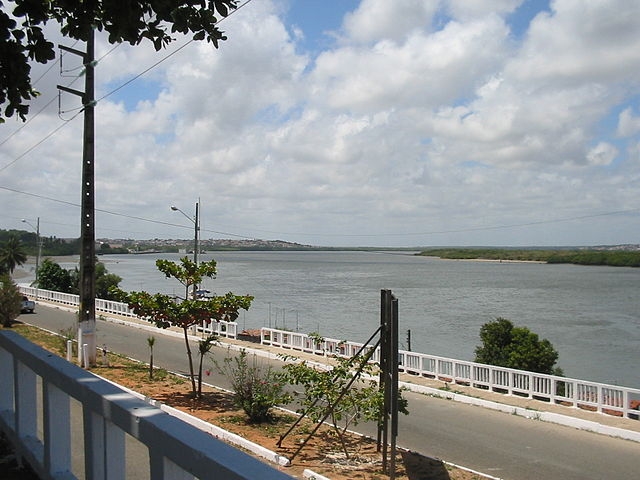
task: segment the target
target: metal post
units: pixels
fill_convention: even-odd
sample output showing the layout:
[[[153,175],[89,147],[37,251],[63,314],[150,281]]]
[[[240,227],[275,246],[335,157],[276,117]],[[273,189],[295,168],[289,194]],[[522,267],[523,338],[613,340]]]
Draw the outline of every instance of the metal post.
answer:
[[[194,240],[194,262],[197,269],[198,261],[198,246],[199,224],[199,198],[195,205],[195,219],[194,223],[195,227]],[[196,300],[197,296],[198,285],[194,283],[193,288],[193,299]]]
[[[36,268],[35,272],[36,286],[38,285],[38,279],[39,273],[38,273],[40,257],[41,255],[41,244],[39,226],[39,217],[37,217],[36,230],[37,249],[36,262]]]
[[[390,334],[390,358],[389,362],[390,372],[390,391],[389,406],[391,421],[390,469],[389,470],[390,480],[394,480],[396,472],[396,448],[398,432],[398,382],[399,378],[398,365],[398,347],[399,339],[398,316],[398,301],[396,297],[392,295],[390,300],[392,300]]]

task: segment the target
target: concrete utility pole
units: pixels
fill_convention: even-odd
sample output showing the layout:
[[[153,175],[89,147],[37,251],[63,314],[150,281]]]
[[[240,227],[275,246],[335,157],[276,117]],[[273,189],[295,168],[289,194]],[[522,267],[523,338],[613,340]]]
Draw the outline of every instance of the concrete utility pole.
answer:
[[[80,286],[79,329],[78,333],[79,347],[87,346],[87,350],[81,358],[87,358],[90,365],[95,364],[96,358],[96,341],[95,332],[96,328],[95,309],[95,203],[94,180],[95,130],[94,111],[95,107],[94,84],[94,33],[92,29],[87,39],[86,52],[81,52],[67,47],[59,46],[63,50],[82,57],[85,70],[85,91],[81,92],[58,85],[58,89],[81,96],[84,113],[81,217]]]

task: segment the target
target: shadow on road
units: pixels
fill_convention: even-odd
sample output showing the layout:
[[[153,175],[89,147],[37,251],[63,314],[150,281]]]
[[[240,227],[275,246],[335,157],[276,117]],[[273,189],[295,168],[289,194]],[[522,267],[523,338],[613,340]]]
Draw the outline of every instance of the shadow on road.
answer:
[[[409,480],[449,480],[450,477],[446,468],[442,461],[434,458],[428,457],[412,451],[404,452],[404,450],[401,454],[405,469]]]

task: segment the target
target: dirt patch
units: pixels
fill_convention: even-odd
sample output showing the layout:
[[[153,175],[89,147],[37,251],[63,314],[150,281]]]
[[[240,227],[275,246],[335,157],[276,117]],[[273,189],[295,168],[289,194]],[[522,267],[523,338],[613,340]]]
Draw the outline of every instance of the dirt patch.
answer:
[[[315,425],[306,420],[278,446],[279,439],[297,417],[279,410],[275,411],[270,422],[258,424],[249,423],[243,411],[235,408],[230,394],[204,385],[202,398],[194,399],[191,394],[188,381],[165,373],[156,373],[154,381],[149,380],[146,365],[136,368],[119,365],[120,359],[114,356],[109,367],[95,367],[92,371],[126,387],[232,432],[288,458],[294,455]],[[303,470],[308,469],[334,480],[384,479],[389,476],[383,473],[381,456],[374,439],[353,435],[348,438],[349,459],[343,453],[339,440],[331,429],[323,428],[296,454],[291,466],[277,468],[297,478],[303,478]],[[396,478],[408,480],[476,480],[482,477],[463,470],[448,466],[439,460],[423,456],[414,452],[399,452],[396,461]]]

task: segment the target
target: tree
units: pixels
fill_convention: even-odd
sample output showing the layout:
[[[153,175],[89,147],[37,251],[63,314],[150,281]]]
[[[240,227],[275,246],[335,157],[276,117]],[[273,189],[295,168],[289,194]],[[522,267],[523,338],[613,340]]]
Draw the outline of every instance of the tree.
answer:
[[[559,355],[550,342],[546,339],[540,340],[538,335],[532,332],[528,328],[514,326],[511,321],[499,317],[494,321],[484,324],[480,330],[481,346],[475,347],[476,363],[481,363],[547,374],[562,374],[562,370],[554,367]]]
[[[198,369],[198,380],[197,393],[198,397],[202,397],[202,383],[203,369],[204,357],[210,352],[212,347],[217,343],[218,337],[216,334],[210,334],[205,338],[199,341],[198,344],[199,364]]]
[[[38,269],[38,288],[67,293],[71,293],[73,282],[70,271],[63,268],[57,263],[46,257]]]
[[[150,335],[147,339],[147,343],[149,347],[150,353],[149,374],[149,379],[152,380],[153,378],[154,363],[153,356],[153,350],[155,342],[155,337]]]
[[[236,296],[230,292],[223,296],[216,296],[204,299],[198,299],[188,298],[178,302],[168,295],[158,293],[152,294],[144,291],[128,293],[114,287],[112,291],[120,301],[127,303],[136,315],[153,323],[159,328],[179,327],[183,331],[188,361],[193,395],[197,397],[198,393],[196,385],[192,353],[188,337],[188,329],[205,321],[216,320],[232,321],[237,318],[240,309],[248,310],[253,300],[252,296]],[[185,286],[187,290],[192,286],[201,283],[203,277],[213,277],[216,273],[216,264],[215,260],[201,263],[197,265],[186,257],[180,258],[180,264],[160,259],[156,261],[156,268],[168,277],[176,279]]]
[[[319,369],[305,361],[297,362],[295,358],[287,355],[280,355],[286,363],[284,367],[284,380],[294,385],[301,385],[303,392],[294,389],[294,397],[301,397],[298,413],[303,413],[314,422],[319,422],[329,418],[334,431],[340,440],[345,456],[349,459],[346,438],[349,427],[363,421],[380,421],[384,406],[384,393],[375,379],[380,375],[378,365],[369,362],[366,355],[346,359],[335,355],[333,367],[329,370]],[[408,414],[406,400],[399,391],[398,412]],[[360,369],[368,379],[363,379],[356,385],[352,385],[354,378],[354,371]]]
[[[109,273],[105,265],[101,262],[97,262],[95,265],[95,292],[96,298],[107,300],[113,300],[115,299],[111,291],[112,287],[117,287],[122,280],[121,276],[111,273]]]
[[[12,274],[17,266],[24,264],[27,260],[27,256],[24,250],[24,246],[20,240],[16,235],[11,235],[6,242],[0,251],[0,272],[8,272]]]
[[[7,274],[5,274],[0,277],[0,321],[5,328],[10,328],[13,322],[21,312],[21,306],[22,296],[17,286]]]
[[[236,0],[129,0],[125,2],[101,0],[79,2],[63,0],[9,0],[7,8],[0,9],[0,105],[6,105],[4,112],[0,112],[0,123],[4,122],[2,116],[11,117],[15,112],[24,121],[29,109],[28,101],[38,95],[31,83],[31,70],[30,61],[45,63],[55,58],[54,44],[45,38],[43,27],[50,19],[60,23],[62,35],[78,40],[86,41],[93,29],[108,32],[108,42],[114,44],[124,42],[136,45],[147,39],[152,42],[156,50],[160,50],[173,40],[171,33],[192,34],[194,40],[206,40],[218,48],[218,42],[227,39],[218,28],[216,14],[225,17],[236,7]],[[0,0],[0,7],[4,7],[4,2]]]
[[[79,294],[79,272],[78,268],[71,270],[64,269],[58,264],[46,258],[38,270],[38,287],[43,289],[75,294]],[[95,288],[96,298],[111,300],[115,300],[111,289],[118,286],[122,278],[118,275],[109,273],[105,265],[101,262],[96,262],[95,271]]]

